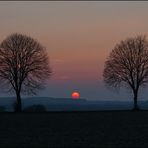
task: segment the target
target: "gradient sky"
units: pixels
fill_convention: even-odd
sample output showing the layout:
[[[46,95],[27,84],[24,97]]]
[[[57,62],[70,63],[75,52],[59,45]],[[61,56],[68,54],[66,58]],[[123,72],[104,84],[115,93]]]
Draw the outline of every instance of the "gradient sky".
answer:
[[[105,61],[115,44],[128,37],[132,37],[141,34],[147,35],[148,31],[148,2],[104,2],[100,1],[96,2],[86,1],[76,2],[78,1],[64,2],[41,1],[33,2],[26,1],[18,2],[20,1],[4,2],[0,1],[0,42],[9,35],[16,32],[28,35],[36,39],[47,48],[50,58],[50,64],[53,71],[53,75],[49,81],[46,90],[39,93],[40,96],[63,97],[71,97],[71,93],[74,91],[80,92],[82,98],[85,98],[91,100],[100,100],[105,99],[109,100],[113,99],[115,100],[121,98],[121,100],[132,99],[129,90],[122,90],[118,93],[108,90],[104,85],[102,75]],[[141,98],[146,99],[146,90],[141,93]]]

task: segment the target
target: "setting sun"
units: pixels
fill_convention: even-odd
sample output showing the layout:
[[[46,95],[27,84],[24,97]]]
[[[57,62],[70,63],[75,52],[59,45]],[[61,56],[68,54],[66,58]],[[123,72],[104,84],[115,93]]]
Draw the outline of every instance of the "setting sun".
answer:
[[[80,98],[80,94],[77,92],[73,92],[71,96],[72,96],[73,99],[79,99]]]

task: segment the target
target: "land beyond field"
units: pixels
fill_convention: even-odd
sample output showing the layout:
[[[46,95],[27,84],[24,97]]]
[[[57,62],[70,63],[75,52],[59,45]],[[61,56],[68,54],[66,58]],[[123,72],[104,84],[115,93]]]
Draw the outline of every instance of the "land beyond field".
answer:
[[[48,148],[57,147],[65,147],[69,148],[74,147],[94,147],[98,148],[103,147],[107,148],[108,147],[140,147],[148,147],[148,111],[136,111],[138,112],[130,111],[105,111],[91,112],[82,111],[76,112],[58,112],[36,113],[0,113],[0,147],[16,147],[20,148],[25,147],[50,147]]]

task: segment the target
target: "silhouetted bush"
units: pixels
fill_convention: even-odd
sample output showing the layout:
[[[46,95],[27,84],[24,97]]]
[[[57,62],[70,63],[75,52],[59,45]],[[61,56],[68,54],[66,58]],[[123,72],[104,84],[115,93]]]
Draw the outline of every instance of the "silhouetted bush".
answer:
[[[47,110],[45,106],[43,105],[37,104],[39,105],[33,105],[25,108],[24,111],[25,112],[46,112]]]

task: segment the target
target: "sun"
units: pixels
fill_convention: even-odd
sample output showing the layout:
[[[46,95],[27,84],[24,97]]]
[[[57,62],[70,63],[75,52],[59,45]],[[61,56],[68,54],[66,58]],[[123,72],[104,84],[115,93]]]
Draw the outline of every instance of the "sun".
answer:
[[[73,92],[71,95],[73,99],[79,99],[80,97],[80,93],[78,92]]]

